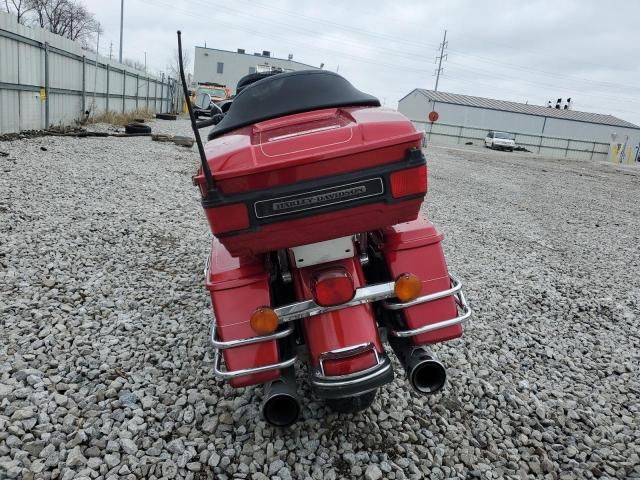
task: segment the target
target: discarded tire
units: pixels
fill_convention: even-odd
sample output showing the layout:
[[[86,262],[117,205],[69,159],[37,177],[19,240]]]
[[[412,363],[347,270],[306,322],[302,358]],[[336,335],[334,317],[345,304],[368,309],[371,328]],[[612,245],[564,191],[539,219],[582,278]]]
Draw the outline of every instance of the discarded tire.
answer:
[[[166,113],[157,113],[156,116],[157,119],[168,120],[176,120],[176,114]]]
[[[151,129],[152,128],[147,125],[142,124],[138,123],[130,123],[125,126],[125,132],[129,134],[149,134],[151,133]]]

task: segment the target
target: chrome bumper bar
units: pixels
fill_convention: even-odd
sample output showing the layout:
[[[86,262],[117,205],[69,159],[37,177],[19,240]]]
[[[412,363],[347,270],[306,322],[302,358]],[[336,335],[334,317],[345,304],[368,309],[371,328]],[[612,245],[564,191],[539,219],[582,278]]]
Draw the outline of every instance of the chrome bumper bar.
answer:
[[[353,299],[346,303],[333,306],[324,306],[318,305],[314,300],[307,300],[286,305],[276,308],[275,311],[278,316],[280,323],[286,323],[303,318],[363,304],[382,300],[394,297],[394,282],[386,282],[388,283],[375,284],[356,289]]]
[[[299,319],[367,303],[390,299],[395,297],[395,282],[388,282],[370,285],[356,289],[353,299],[343,304],[325,307],[319,305],[312,300],[307,300],[286,305],[276,308],[275,311],[279,318],[279,323],[286,323]],[[461,293],[462,284],[458,278],[450,274],[451,287],[449,289],[419,297],[411,301],[402,303],[388,302],[383,303],[384,308],[391,310],[397,310],[402,309],[454,295],[459,296]],[[466,301],[462,303],[466,306]]]

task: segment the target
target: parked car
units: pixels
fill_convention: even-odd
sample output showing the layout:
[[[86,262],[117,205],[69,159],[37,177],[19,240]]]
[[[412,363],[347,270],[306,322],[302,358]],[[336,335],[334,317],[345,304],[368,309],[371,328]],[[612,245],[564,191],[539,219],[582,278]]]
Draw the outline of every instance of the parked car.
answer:
[[[507,132],[489,131],[484,141],[487,148],[499,149],[504,150],[513,151],[515,147],[515,135]]]

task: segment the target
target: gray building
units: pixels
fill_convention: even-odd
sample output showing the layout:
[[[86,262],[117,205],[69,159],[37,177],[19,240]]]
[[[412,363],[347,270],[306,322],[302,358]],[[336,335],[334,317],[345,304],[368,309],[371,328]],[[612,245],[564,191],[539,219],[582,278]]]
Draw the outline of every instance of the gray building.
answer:
[[[469,142],[480,145],[489,130],[504,131],[515,134],[517,144],[535,153],[572,158],[605,160],[609,158],[626,163],[635,160],[638,156],[640,140],[640,127],[634,124],[609,115],[554,108],[422,89],[415,89],[399,101],[399,111],[412,120],[416,127],[426,132],[427,141],[446,144],[463,144]],[[432,110],[438,113],[438,120],[431,123],[427,117]]]
[[[292,55],[287,59],[272,57],[269,51],[254,54],[248,53],[239,48],[236,52],[203,47],[195,47],[194,72],[192,87],[201,82],[213,82],[225,85],[234,93],[237,82],[244,76],[248,74],[280,67],[283,71],[294,71],[312,69],[319,68],[292,60]]]

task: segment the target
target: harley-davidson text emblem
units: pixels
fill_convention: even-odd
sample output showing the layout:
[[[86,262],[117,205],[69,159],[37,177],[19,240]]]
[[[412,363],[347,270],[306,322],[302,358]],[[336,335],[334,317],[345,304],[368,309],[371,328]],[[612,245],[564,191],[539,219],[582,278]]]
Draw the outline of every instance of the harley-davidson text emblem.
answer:
[[[276,211],[296,207],[307,206],[316,204],[327,201],[353,197],[359,194],[367,192],[365,186],[360,186],[328,193],[299,199],[273,203],[272,206],[273,210]]]
[[[263,201],[255,202],[255,213],[258,218],[262,218],[288,214],[306,210],[318,208],[341,203],[353,201],[363,198],[379,195],[384,192],[383,183],[381,177],[367,180],[345,185],[341,185]]]

